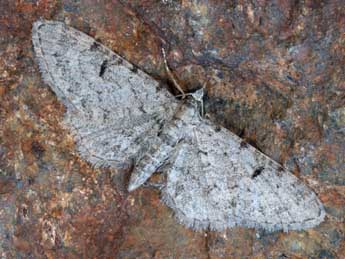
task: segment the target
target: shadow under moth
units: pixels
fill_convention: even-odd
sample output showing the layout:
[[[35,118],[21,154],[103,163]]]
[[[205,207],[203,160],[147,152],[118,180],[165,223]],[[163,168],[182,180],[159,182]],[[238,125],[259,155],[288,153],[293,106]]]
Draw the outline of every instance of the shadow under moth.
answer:
[[[161,168],[166,175],[166,182],[162,190],[162,201],[172,209],[181,223],[196,230],[210,229],[219,231],[236,226],[260,228],[269,231],[288,230],[302,230],[316,226],[323,221],[325,214],[323,206],[314,192],[290,172],[250,145],[242,145],[243,141],[238,136],[202,117],[192,101],[186,102],[179,101],[154,79],[87,35],[60,22],[54,21],[38,21],[33,24],[32,39],[34,49],[43,79],[51,88],[66,108],[64,123],[74,135],[76,146],[81,157],[93,165],[99,167],[123,168],[132,165],[133,169],[128,188],[130,192],[146,182],[155,171]]]

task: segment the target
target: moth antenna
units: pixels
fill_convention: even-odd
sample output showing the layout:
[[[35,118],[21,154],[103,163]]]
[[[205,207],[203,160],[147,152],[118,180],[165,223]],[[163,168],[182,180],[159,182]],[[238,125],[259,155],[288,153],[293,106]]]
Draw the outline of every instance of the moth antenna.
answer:
[[[174,85],[178,90],[178,91],[182,94],[177,96],[182,96],[182,100],[183,99],[187,96],[186,95],[179,84],[178,83],[175,77],[171,71],[168,65],[166,57],[166,53],[163,47],[162,49],[162,53],[165,66],[166,72],[167,72],[169,77],[172,81]]]

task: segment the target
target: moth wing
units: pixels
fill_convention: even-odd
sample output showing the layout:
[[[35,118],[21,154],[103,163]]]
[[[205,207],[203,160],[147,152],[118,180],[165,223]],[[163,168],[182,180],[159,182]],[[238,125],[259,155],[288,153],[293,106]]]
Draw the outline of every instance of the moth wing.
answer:
[[[192,143],[184,143],[179,150],[174,163],[167,173],[167,185],[163,191],[163,199],[167,205],[173,209],[177,217],[182,223],[195,229],[209,229],[222,230],[228,227],[239,226],[261,228],[269,231],[284,230],[298,230],[312,227],[318,225],[323,219],[325,214],[324,209],[316,194],[291,173],[269,158],[251,146],[243,144],[242,140],[234,134],[223,128],[218,128],[206,119],[192,125],[189,130]]]
[[[145,73],[139,70],[119,56],[87,35],[60,22],[52,21],[37,21],[33,26],[32,39],[35,52],[43,78],[67,108],[65,123],[74,134],[80,155],[95,165],[118,165],[130,160],[132,156],[138,152],[142,138],[155,133],[158,129],[161,122],[172,114],[176,105],[174,98],[164,89],[159,89],[157,82]]]

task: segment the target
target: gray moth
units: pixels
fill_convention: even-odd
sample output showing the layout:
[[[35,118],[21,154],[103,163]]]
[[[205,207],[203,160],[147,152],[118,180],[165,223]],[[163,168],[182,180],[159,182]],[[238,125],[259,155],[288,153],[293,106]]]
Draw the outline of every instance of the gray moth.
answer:
[[[277,231],[302,230],[316,226],[322,222],[325,216],[323,205],[312,190],[290,172],[250,145],[243,145],[242,139],[226,129],[216,125],[207,119],[201,117],[192,100],[182,102],[172,95],[154,79],[87,35],[60,22],[54,21],[38,21],[33,24],[32,39],[35,53],[43,78],[66,108],[64,123],[74,135],[76,146],[81,157],[93,165],[99,167],[125,168],[132,165],[133,169],[128,188],[131,192],[146,182],[154,172],[161,168],[166,175],[166,182],[162,190],[162,201],[174,211],[178,220],[185,225],[196,230],[210,229],[219,231],[235,226],[252,227],[269,231]]]

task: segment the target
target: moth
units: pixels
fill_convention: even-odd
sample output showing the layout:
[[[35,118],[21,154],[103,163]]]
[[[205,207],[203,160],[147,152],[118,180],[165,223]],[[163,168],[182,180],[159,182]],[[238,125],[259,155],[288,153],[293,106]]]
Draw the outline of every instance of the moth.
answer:
[[[272,231],[302,230],[316,226],[322,222],[325,216],[324,207],[314,192],[290,172],[249,144],[243,146],[243,140],[228,130],[215,124],[201,116],[193,100],[182,102],[169,93],[160,83],[84,33],[70,27],[61,22],[41,20],[33,23],[32,40],[36,57],[43,78],[66,108],[64,123],[74,135],[76,146],[81,157],[96,167],[124,168],[133,165],[128,191],[132,191],[144,184],[158,169],[166,174],[166,183],[162,190],[162,201],[173,210],[178,220],[185,225],[195,230],[203,230],[210,229],[219,231],[236,226],[250,227]],[[200,96],[200,91],[195,94]]]

